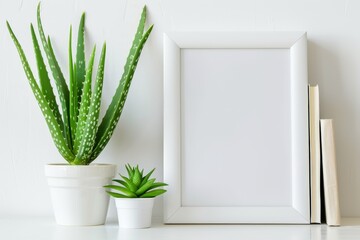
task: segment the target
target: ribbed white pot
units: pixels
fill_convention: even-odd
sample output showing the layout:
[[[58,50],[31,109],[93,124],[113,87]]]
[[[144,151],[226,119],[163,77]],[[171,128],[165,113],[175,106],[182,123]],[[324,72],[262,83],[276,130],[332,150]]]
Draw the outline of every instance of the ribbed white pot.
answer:
[[[50,164],[45,166],[45,174],[47,178],[50,189],[51,196],[56,222],[61,225],[72,225],[81,226],[102,225],[105,223],[109,201],[109,197],[102,186],[109,184],[115,175],[116,165],[108,164],[96,164],[85,166],[74,166],[66,164]]]
[[[153,207],[154,203],[154,198],[115,198],[115,201],[117,210],[119,227],[122,228],[148,228],[151,226],[152,212]]]

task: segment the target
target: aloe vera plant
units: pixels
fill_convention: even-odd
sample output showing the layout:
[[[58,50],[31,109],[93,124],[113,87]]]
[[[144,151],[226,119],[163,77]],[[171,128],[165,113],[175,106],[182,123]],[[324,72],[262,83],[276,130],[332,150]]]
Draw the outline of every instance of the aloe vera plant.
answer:
[[[133,167],[128,164],[125,165],[128,175],[127,177],[122,175],[120,175],[122,179],[113,179],[113,182],[118,183],[117,185],[109,185],[103,186],[112,191],[107,191],[108,194],[116,198],[153,198],[166,192],[167,191],[163,189],[159,189],[160,187],[167,186],[167,184],[162,182],[156,182],[155,178],[150,179],[151,176],[155,169],[151,170],[151,171],[144,175],[144,171],[143,169],[140,171],[138,166]]]
[[[94,47],[86,67],[85,50],[85,14],[82,15],[79,26],[75,61],[73,57],[72,46],[72,29],[70,25],[69,38],[69,81],[67,82],[56,58],[50,37],[45,35],[40,15],[40,2],[37,9],[37,18],[38,32],[58,94],[61,108],[59,109],[47,69],[33,25],[30,26],[37,66],[39,83],[37,82],[22,48],[9,23],[7,25],[10,35],[18,51],[26,76],[47,124],[56,147],[65,160],[72,165],[87,165],[97,158],[109,141],[120,118],[128,93],[137,64],[143,48],[152,30],[153,24],[145,32],[146,11],[144,6],[134,39],[125,64],[123,73],[111,102],[100,124],[99,117],[104,74],[106,51],[106,43],[103,44],[94,86],[92,89],[92,74],[96,48]]]

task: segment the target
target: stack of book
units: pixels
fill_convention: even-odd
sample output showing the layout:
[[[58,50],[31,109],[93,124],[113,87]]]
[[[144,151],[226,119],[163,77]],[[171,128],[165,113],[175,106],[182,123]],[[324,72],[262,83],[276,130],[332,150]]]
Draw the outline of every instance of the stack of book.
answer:
[[[325,222],[330,226],[340,226],[340,213],[338,187],[334,136],[333,123],[333,119],[320,119],[319,89],[317,84],[316,86],[309,86],[308,92],[309,94],[309,133],[310,139],[309,143],[310,147],[310,171],[311,223],[320,223]]]

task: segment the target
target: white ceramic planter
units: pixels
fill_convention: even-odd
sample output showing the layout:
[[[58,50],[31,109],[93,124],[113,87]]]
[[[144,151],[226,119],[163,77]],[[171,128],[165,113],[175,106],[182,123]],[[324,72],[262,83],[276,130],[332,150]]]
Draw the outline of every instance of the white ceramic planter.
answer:
[[[45,166],[45,171],[50,189],[51,196],[56,222],[61,225],[73,225],[82,226],[101,225],[105,223],[109,201],[109,197],[102,186],[109,184],[115,175],[116,165],[106,164],[96,164],[85,166],[73,166],[65,164],[50,164]]]
[[[119,227],[122,228],[149,228],[151,225],[152,211],[154,203],[154,198],[115,198],[115,201],[117,210]]]

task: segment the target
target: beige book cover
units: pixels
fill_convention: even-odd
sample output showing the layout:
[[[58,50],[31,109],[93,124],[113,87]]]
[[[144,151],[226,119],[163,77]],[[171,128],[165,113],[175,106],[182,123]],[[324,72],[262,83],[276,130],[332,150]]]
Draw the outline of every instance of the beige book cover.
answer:
[[[319,98],[319,89],[318,85],[314,86],[309,86],[308,92],[309,96],[309,125],[310,147],[310,176],[311,214],[311,223],[321,223],[321,211],[320,178],[320,164],[321,160],[320,137],[320,121]]]
[[[340,226],[340,212],[339,201],[338,184],[337,173],[336,160],[335,145],[333,125],[333,119],[323,119],[320,121],[321,133],[321,138],[322,160],[323,168],[324,190],[325,203],[326,219],[326,223],[331,226]]]

